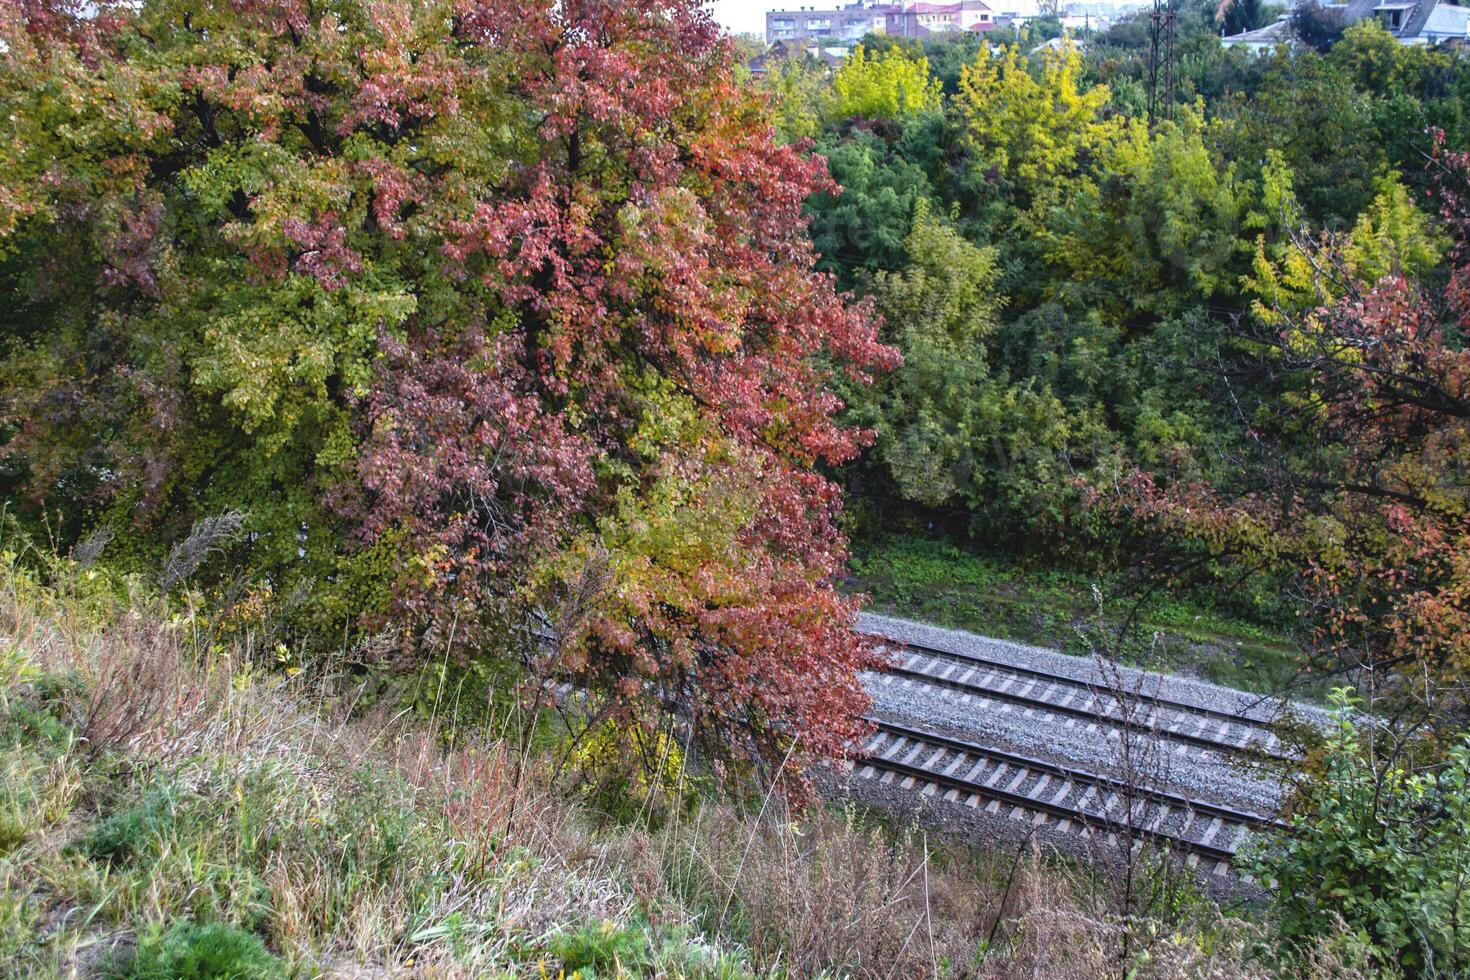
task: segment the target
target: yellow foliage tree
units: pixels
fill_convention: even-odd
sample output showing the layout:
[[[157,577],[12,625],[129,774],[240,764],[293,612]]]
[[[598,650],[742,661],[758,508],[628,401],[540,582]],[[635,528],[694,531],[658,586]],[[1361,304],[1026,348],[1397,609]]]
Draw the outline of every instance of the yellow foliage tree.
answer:
[[[1258,238],[1251,273],[1242,282],[1252,301],[1253,312],[1263,323],[1274,324],[1341,299],[1343,277],[1371,284],[1386,276],[1402,274],[1412,279],[1421,278],[1438,264],[1450,242],[1414,203],[1409,192],[1395,173],[1378,177],[1376,196],[1345,235],[1328,233],[1309,241],[1301,231],[1272,247],[1263,236]],[[1289,228],[1301,225],[1301,213],[1291,189],[1291,174],[1277,152],[1271,151],[1263,175],[1268,200],[1275,198],[1282,224]]]
[[[999,172],[1011,185],[1023,205],[1044,203],[1058,197],[1066,181],[1079,178],[1088,161],[1097,157],[1102,147],[1121,136],[1123,123],[1103,116],[1110,94],[1107,86],[1082,87],[1082,58],[1074,45],[1043,52],[1035,69],[1016,46],[1008,46],[1001,55],[993,57],[983,48],[961,76],[959,102],[968,124],[968,133],[982,168]]]
[[[837,118],[895,119],[940,107],[941,85],[931,74],[927,57],[914,58],[897,49],[869,54],[859,44],[838,70],[833,81],[832,115]]]
[[[1094,161],[1098,179],[1073,181],[1066,199],[1058,202],[1036,233],[1047,246],[1047,258],[1065,273],[1055,295],[1072,295],[1090,308],[1141,309],[1160,315],[1172,314],[1198,296],[1214,296],[1237,285],[1230,263],[1242,250],[1237,231],[1246,207],[1247,183],[1237,179],[1235,164],[1216,158],[1211,148],[1217,141],[1201,105],[1180,107],[1176,119],[1165,122],[1151,135],[1142,120],[1118,120]]]

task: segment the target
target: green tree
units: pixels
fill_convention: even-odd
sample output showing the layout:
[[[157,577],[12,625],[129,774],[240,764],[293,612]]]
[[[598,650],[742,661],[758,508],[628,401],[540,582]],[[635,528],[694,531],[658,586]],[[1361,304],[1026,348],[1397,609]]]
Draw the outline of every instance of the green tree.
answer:
[[[1219,135],[1219,151],[1225,160],[1265,161],[1269,150],[1277,150],[1293,174],[1304,215],[1311,222],[1352,221],[1375,195],[1374,180],[1387,164],[1387,153],[1374,126],[1373,97],[1356,89],[1349,78],[1319,54],[1308,51],[1269,57],[1256,88],[1250,94],[1237,92],[1215,107],[1215,116],[1225,123]]]
[[[972,244],[926,206],[921,206],[905,244],[908,262],[901,270],[876,274],[869,287],[885,320],[886,337],[904,352],[904,365],[869,389],[851,392],[855,418],[878,432],[872,460],[902,498],[926,508],[967,508],[992,541],[1017,546],[1055,540],[1076,519],[1082,494],[1074,478],[1101,457],[1109,440],[1098,413],[1088,404],[1071,411],[1042,379],[1010,376],[995,366],[1004,299],[998,291],[998,250]]]
[[[1253,187],[1237,176],[1235,165],[1220,158],[1214,150],[1215,139],[1200,107],[1187,107],[1150,136],[1139,121],[1126,127],[1126,136],[1104,146],[1097,181],[1078,182],[1069,196],[1042,222],[1038,233],[1048,247],[1048,259],[1061,268],[1055,293],[1064,299],[1108,310],[1120,316],[1137,311],[1162,316],[1178,313],[1188,305],[1230,294],[1243,267],[1235,260],[1249,254],[1249,246],[1239,236]]]
[[[990,32],[983,33],[969,32],[943,32],[925,38],[922,43],[924,55],[929,59],[931,72],[940,83],[945,96],[951,98],[958,93],[960,79],[965,68],[978,57],[981,52],[987,50],[991,42]]]
[[[1262,0],[1220,0],[1215,12],[1215,23],[1223,35],[1230,36],[1263,27],[1267,22],[1268,10]]]
[[[827,66],[819,60],[808,56],[803,50],[781,54],[773,52],[767,56],[766,71],[759,86],[772,97],[778,136],[787,143],[815,137],[820,131],[827,104],[830,100],[830,81]]]
[[[1341,11],[1323,6],[1315,0],[1307,0],[1292,9],[1291,20],[1293,32],[1302,43],[1319,52],[1329,51],[1343,35],[1345,24]]]
[[[1463,145],[1466,121],[1466,94],[1470,92],[1470,65],[1449,51],[1426,45],[1402,45],[1374,19],[1370,18],[1351,25],[1326,57],[1328,62],[1352,81],[1354,88],[1371,98],[1372,131],[1394,167],[1418,180],[1424,153],[1430,149],[1427,133],[1436,128],[1446,132],[1450,145]]]
[[[919,206],[932,192],[928,176],[920,166],[906,158],[894,144],[868,129],[857,129],[833,145],[823,147],[833,177],[841,186],[841,193],[825,192],[815,195],[807,204],[812,217],[811,237],[822,258],[822,266],[838,275],[845,285],[855,285],[859,271],[900,268],[905,259],[905,243]]]
[[[983,479],[984,458],[989,451],[992,431],[981,427],[980,406],[987,399],[991,382],[986,348],[998,325],[999,298],[996,294],[995,250],[973,246],[921,205],[905,242],[908,264],[902,271],[877,273],[871,289],[885,320],[889,336],[905,354],[905,364],[870,395],[878,436],[877,453],[903,497],[932,507],[970,497]]]
[[[1366,18],[1347,27],[1338,43],[1333,46],[1329,58],[1329,62],[1345,71],[1361,91],[1385,94],[1404,87],[1409,75],[1409,63],[1416,55],[1407,54],[1411,49],[1397,41],[1376,18]]]

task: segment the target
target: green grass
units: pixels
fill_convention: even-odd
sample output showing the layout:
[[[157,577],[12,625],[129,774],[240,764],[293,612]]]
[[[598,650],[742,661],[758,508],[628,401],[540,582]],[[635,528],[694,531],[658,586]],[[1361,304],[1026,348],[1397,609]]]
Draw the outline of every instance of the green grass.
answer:
[[[259,936],[223,923],[197,924],[182,921],[161,935],[144,937],[132,953],[120,959],[115,967],[104,972],[120,980],[284,980],[289,975],[280,960],[268,951]]]
[[[870,610],[1082,655],[1098,650],[1101,639],[1129,664],[1190,675],[1251,691],[1276,692],[1291,684],[1296,675],[1297,649],[1283,628],[1269,626],[1267,613],[1255,619],[1224,612],[1200,597],[1157,592],[1142,601],[1125,593],[1123,577],[1091,575],[1071,570],[1027,567],[1008,559],[971,553],[943,541],[893,538],[854,544],[851,586],[872,596]],[[1118,635],[1131,616],[1133,626]]]

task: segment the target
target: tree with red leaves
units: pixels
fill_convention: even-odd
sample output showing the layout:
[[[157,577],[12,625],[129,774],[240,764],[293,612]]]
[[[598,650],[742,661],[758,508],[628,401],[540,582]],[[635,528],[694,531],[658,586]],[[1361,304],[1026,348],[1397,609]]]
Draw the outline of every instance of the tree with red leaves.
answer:
[[[1441,142],[1430,159],[1440,220],[1454,238],[1448,282],[1415,281],[1391,255],[1377,278],[1365,278],[1340,235],[1298,243],[1308,279],[1318,288],[1318,305],[1309,309],[1261,309],[1267,327],[1243,330],[1232,339],[1230,395],[1238,404],[1245,447],[1229,487],[1137,475],[1127,498],[1137,513],[1157,522],[1157,528],[1207,544],[1211,552],[1269,571],[1296,594],[1310,628],[1310,670],[1346,674],[1410,722],[1454,733],[1470,720],[1466,681],[1470,673],[1470,352],[1464,344],[1470,328],[1470,155],[1447,151]]]
[[[806,759],[843,752],[862,728],[859,672],[876,655],[849,627],[856,605],[832,587],[844,559],[836,488],[817,470],[852,459],[866,436],[838,424],[833,372],[860,380],[895,363],[866,306],[846,302],[814,268],[801,204],[831,186],[822,161],[776,143],[765,104],[737,83],[730,46],[692,0],[204,0],[78,5],[61,0],[11,1],[0,16],[6,157],[0,184],[6,392],[1,431],[8,493],[66,508],[73,529],[94,515],[131,532],[141,561],[206,512],[248,510],[251,534],[238,557],[275,588],[313,580],[312,615],[322,634],[391,628],[405,653],[510,651],[601,694],[608,715],[629,724],[670,716],[732,772],[763,765],[800,790]]]

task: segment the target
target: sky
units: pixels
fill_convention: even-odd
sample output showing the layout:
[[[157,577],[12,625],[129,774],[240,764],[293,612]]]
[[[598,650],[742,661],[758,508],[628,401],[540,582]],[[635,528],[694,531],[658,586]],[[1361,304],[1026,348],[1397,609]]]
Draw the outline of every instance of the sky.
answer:
[[[780,9],[786,4],[772,0],[713,0],[713,11],[717,20],[733,33],[745,33],[764,34],[764,14],[769,9]],[[826,5],[818,2],[817,7]]]

